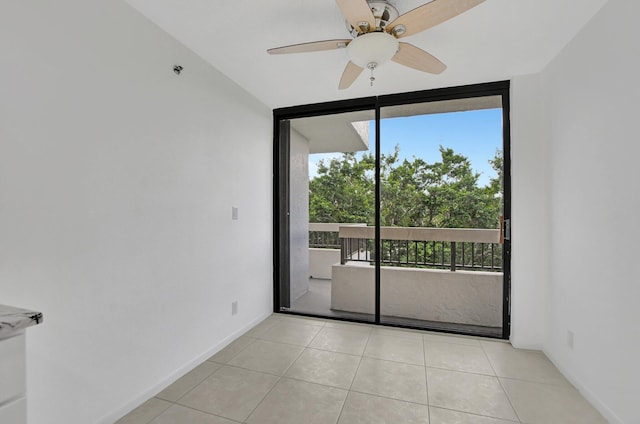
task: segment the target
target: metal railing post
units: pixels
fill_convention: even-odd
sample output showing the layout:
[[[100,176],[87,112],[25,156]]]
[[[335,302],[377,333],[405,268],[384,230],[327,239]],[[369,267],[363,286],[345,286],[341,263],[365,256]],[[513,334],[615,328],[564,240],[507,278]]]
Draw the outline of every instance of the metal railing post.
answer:
[[[312,228],[309,232],[309,248],[339,249],[339,262],[343,265],[353,262],[373,262],[378,255],[383,266],[448,269],[452,272],[459,270],[478,270],[501,271],[502,258],[500,252],[496,252],[495,234],[493,230],[481,229],[449,229],[410,227],[384,227],[379,252],[375,252],[375,246],[370,245],[375,241],[371,238],[371,229],[365,226],[353,226],[340,237],[339,231],[333,231],[336,224],[332,227],[324,227]],[[458,243],[462,243],[459,264],[457,248]],[[449,246],[449,258],[447,258],[447,242]]]
[[[450,243],[451,255],[450,253],[451,261],[451,265],[450,270],[453,272],[457,271],[456,270],[456,243],[457,242],[453,241]]]

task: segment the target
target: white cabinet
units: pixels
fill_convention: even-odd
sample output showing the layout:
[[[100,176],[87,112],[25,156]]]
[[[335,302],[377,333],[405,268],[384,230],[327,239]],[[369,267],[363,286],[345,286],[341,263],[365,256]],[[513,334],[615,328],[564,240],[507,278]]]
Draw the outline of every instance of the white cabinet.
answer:
[[[25,395],[26,389],[26,366],[25,337],[24,330],[0,339],[0,407],[9,401]]]
[[[26,395],[26,352],[25,329],[41,323],[43,318],[41,313],[18,308],[6,305],[0,305],[0,424],[26,424],[27,420]]]
[[[23,330],[0,338],[0,423],[5,424],[26,424],[26,366],[25,335]]]

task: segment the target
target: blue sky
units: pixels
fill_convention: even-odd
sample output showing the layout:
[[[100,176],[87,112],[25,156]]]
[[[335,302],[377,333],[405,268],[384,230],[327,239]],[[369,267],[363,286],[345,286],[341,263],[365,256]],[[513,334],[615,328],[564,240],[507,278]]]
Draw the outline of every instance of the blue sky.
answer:
[[[385,153],[392,152],[397,143],[400,148],[400,159],[418,157],[430,163],[440,160],[439,145],[451,148],[457,153],[464,155],[471,161],[474,171],[480,173],[479,186],[487,185],[490,178],[497,176],[488,161],[493,158],[497,149],[502,149],[502,109],[489,109],[461,112],[456,112],[396,118],[389,118],[381,120],[381,151]],[[318,161],[322,158],[340,157],[339,153],[310,155],[310,177],[315,175]],[[370,122],[370,149],[374,151],[375,137],[375,129],[374,122]]]

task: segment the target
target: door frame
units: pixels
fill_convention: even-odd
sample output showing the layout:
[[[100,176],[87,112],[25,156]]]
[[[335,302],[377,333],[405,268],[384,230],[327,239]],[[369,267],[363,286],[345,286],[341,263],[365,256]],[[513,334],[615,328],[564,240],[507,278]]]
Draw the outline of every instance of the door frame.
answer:
[[[505,221],[510,222],[511,216],[511,190],[510,81],[495,82],[396,94],[273,109],[273,253],[273,312],[283,312],[280,307],[288,307],[288,296],[287,283],[281,288],[281,282],[288,282],[290,277],[289,243],[281,240],[288,240],[289,232],[289,121],[292,119],[367,110],[375,111],[376,138],[375,205],[375,245],[380,247],[380,111],[382,107],[490,96],[501,96],[502,102],[503,133],[503,216]],[[509,339],[511,323],[510,305],[511,291],[511,245],[512,234],[503,243],[503,322],[501,339]],[[376,254],[375,279],[375,324],[381,325],[424,329],[426,328],[395,325],[380,322],[380,256]],[[320,316],[295,312],[284,312],[295,315]],[[359,321],[340,318],[349,321]]]

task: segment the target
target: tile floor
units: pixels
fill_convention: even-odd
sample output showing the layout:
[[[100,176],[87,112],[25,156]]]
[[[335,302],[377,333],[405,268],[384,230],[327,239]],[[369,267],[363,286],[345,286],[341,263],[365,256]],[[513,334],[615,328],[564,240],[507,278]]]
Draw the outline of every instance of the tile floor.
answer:
[[[602,416],[573,388],[541,352],[516,350],[504,342],[313,319],[274,314],[120,420],[117,424],[226,424],[239,423],[262,424],[276,423],[349,424],[405,423],[410,424],[490,424],[527,423],[531,424],[606,423]]]

